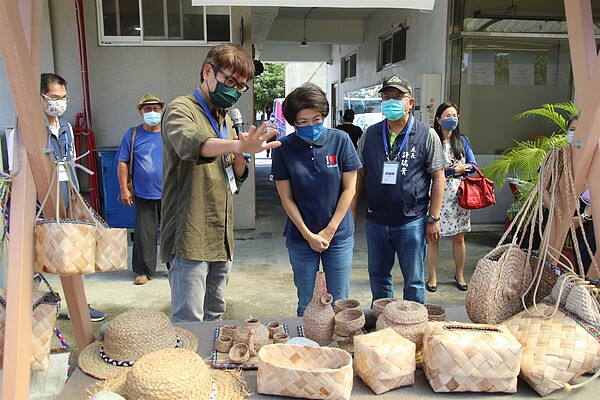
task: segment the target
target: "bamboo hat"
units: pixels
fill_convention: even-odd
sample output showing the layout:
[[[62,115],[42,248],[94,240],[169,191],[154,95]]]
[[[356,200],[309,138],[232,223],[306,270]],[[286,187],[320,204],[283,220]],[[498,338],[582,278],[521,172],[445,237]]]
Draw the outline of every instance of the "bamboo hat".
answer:
[[[168,316],[159,311],[150,309],[136,309],[119,314],[108,326],[104,335],[104,340],[95,341],[81,351],[78,361],[81,370],[87,374],[100,379],[105,379],[118,376],[128,369],[141,357],[154,351],[166,348],[181,348],[197,352],[198,344],[198,339],[194,333],[177,327],[173,327]]]

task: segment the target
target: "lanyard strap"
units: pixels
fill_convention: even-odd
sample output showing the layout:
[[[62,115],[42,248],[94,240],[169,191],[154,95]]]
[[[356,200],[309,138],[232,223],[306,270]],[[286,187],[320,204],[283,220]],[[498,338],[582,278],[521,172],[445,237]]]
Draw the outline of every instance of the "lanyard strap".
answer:
[[[220,139],[227,139],[227,125],[225,122],[223,125],[223,131],[220,130],[206,103],[202,98],[200,94],[196,88],[194,94],[196,98],[205,112],[215,132]]]
[[[412,128],[414,121],[414,116],[410,115],[409,120],[404,137],[396,155],[393,159],[397,159],[400,154],[405,146]],[[384,148],[386,156],[389,161],[389,148],[387,134],[387,119],[384,121],[382,135]]]

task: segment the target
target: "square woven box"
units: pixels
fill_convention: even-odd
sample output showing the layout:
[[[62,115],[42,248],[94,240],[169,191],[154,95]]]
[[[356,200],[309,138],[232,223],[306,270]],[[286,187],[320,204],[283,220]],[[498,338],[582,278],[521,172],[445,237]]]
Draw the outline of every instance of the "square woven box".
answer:
[[[354,337],[355,350],[354,355],[354,367],[358,375],[377,395],[402,386],[412,385],[414,383],[415,359],[416,344],[395,332],[392,328],[387,328],[380,331]]]
[[[259,367],[257,375],[257,389],[259,393],[299,398],[318,399],[334,399],[349,400],[353,384],[353,378],[352,357],[346,351],[334,348],[281,344],[273,344],[262,347],[259,353]]]
[[[435,392],[499,392],[514,393],[517,389],[517,378],[520,370],[522,353],[522,346],[513,335],[506,326],[485,325],[462,323],[438,322],[429,322],[424,340],[423,353],[424,370],[431,386]]]

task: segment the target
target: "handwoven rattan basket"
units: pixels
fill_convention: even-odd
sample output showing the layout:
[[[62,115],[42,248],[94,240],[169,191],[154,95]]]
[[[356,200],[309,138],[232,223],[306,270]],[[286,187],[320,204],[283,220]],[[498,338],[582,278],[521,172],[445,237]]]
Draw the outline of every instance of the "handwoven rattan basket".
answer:
[[[320,399],[339,399],[346,400],[350,399],[353,382],[353,376],[352,357],[345,351],[335,348],[306,346],[287,344],[265,345],[259,352],[259,361],[260,367],[257,374],[257,389],[259,393],[297,398]]]

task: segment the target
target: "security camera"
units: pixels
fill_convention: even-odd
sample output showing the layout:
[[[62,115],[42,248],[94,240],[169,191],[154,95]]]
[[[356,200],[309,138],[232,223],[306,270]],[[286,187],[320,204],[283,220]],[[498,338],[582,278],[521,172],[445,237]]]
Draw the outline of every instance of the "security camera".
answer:
[[[393,29],[400,28],[402,27],[402,23],[399,21],[397,21],[393,23],[392,22],[391,26]]]

